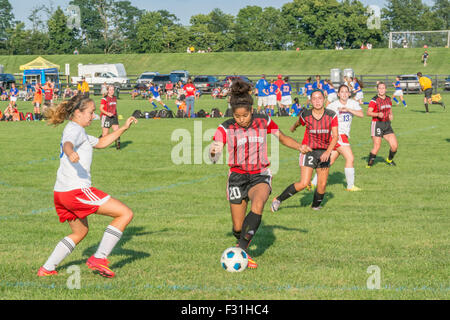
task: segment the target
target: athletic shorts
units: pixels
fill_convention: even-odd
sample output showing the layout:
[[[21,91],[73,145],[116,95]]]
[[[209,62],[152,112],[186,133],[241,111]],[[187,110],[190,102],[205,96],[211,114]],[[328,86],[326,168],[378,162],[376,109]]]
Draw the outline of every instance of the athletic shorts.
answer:
[[[290,95],[286,96],[282,96],[281,103],[283,105],[288,106],[290,107],[292,103],[292,99]]]
[[[263,106],[264,106],[264,107],[268,105],[268,97],[266,96],[262,96],[264,97],[258,97],[258,101],[257,103],[258,107]]]
[[[248,201],[248,193],[250,189],[256,185],[261,183],[265,183],[269,185],[271,194],[272,188],[271,184],[272,182],[272,175],[269,169],[263,172],[256,174],[242,174],[230,171],[227,184],[227,199],[230,203],[235,204],[241,204],[243,199],[244,200]]]
[[[117,115],[115,115],[111,117],[109,117],[105,115],[103,115],[101,119],[101,124],[103,128],[111,128],[113,124],[114,125],[118,125],[119,124]]]
[[[271,106],[276,106],[277,104],[277,99],[276,95],[269,95],[268,98],[268,105]]]
[[[393,95],[394,96],[403,96],[403,90],[401,89],[397,90],[396,89]]]
[[[428,88],[430,89],[426,89],[424,92],[425,96],[425,98],[430,99],[431,99],[432,95],[432,88]]]
[[[161,101],[161,97],[159,96],[155,96],[157,97],[153,96],[153,99],[159,102]]]
[[[342,146],[350,146],[349,139],[348,141],[348,136],[345,134],[340,134],[338,140],[338,141],[334,149],[335,151],[336,149]]]
[[[355,95],[354,99],[357,100],[362,100],[364,96],[362,91],[358,91]]]
[[[65,222],[66,220],[71,221],[78,219],[84,219],[89,215],[98,211],[98,208],[109,200],[111,196],[93,187],[87,188],[77,189],[65,192],[60,192],[54,191],[54,200],[55,208],[61,223]]]
[[[16,102],[17,101],[17,97],[13,96],[11,96],[10,99],[11,102]]]
[[[394,132],[391,126],[391,122],[389,121],[372,121],[371,130],[371,136],[374,137],[382,137],[385,135],[394,133]]]
[[[300,152],[299,163],[300,167],[304,166],[314,168],[312,169],[323,168],[329,168],[330,166],[330,158],[325,162],[320,161],[320,158],[322,154],[327,150],[325,149],[314,149],[314,150],[305,154],[301,153]]]

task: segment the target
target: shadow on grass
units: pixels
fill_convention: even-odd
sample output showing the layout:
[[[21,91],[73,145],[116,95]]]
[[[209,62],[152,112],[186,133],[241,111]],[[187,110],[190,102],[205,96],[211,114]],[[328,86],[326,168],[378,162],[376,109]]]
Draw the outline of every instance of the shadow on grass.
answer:
[[[256,250],[249,250],[249,254],[253,257],[257,257],[263,255],[266,250],[275,243],[276,237],[273,230],[277,229],[287,231],[292,231],[302,233],[308,233],[309,231],[305,229],[295,228],[291,228],[283,226],[273,225],[266,225],[262,222],[257,232],[250,245],[250,249],[252,245],[256,245]],[[231,232],[226,235],[232,236]]]
[[[121,141],[120,144],[120,150],[123,150],[124,149],[129,145],[133,143],[133,141]],[[115,143],[112,143],[110,147],[111,148],[116,148]]]
[[[112,269],[116,268],[120,268],[124,266],[137,260],[144,259],[150,257],[150,253],[128,249],[123,248],[124,245],[134,237],[136,237],[153,234],[160,233],[168,231],[168,229],[166,228],[159,231],[149,232],[144,232],[144,227],[130,227],[126,228],[121,238],[111,253],[110,257],[113,256],[126,256],[126,258],[119,261],[115,263],[110,266]],[[73,265],[81,264],[85,263],[88,258],[95,253],[97,249],[99,244],[88,247],[83,252],[83,256],[87,258],[69,262],[61,266],[61,269],[65,269]]]

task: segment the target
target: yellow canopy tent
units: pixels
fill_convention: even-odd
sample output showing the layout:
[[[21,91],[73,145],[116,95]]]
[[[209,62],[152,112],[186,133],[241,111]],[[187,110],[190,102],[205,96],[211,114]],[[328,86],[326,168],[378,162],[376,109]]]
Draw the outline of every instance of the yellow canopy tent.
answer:
[[[36,69],[40,69],[57,68],[59,71],[60,67],[61,66],[52,63],[45,59],[41,57],[39,57],[24,65],[21,65],[20,68],[21,71],[25,70]]]

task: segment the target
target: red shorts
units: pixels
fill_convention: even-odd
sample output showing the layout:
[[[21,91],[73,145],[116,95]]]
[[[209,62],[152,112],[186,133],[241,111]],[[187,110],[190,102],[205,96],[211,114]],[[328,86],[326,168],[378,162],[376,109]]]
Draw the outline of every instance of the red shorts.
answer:
[[[334,149],[335,150],[337,150],[338,147],[345,146],[350,146],[349,139],[348,141],[348,136],[344,134],[340,134],[338,140]]]
[[[61,223],[67,220],[72,221],[76,219],[83,219],[93,213],[97,212],[98,208],[109,200],[111,196],[93,187],[88,188],[77,189],[66,192],[58,192],[54,191],[54,200],[55,208]]]

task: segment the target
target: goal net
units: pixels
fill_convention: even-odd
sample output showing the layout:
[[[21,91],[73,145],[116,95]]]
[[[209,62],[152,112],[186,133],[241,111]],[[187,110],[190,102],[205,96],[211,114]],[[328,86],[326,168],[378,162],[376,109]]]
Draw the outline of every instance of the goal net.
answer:
[[[450,47],[450,30],[441,30],[437,31],[411,31],[389,32],[389,48],[421,48],[425,46],[432,47]]]

